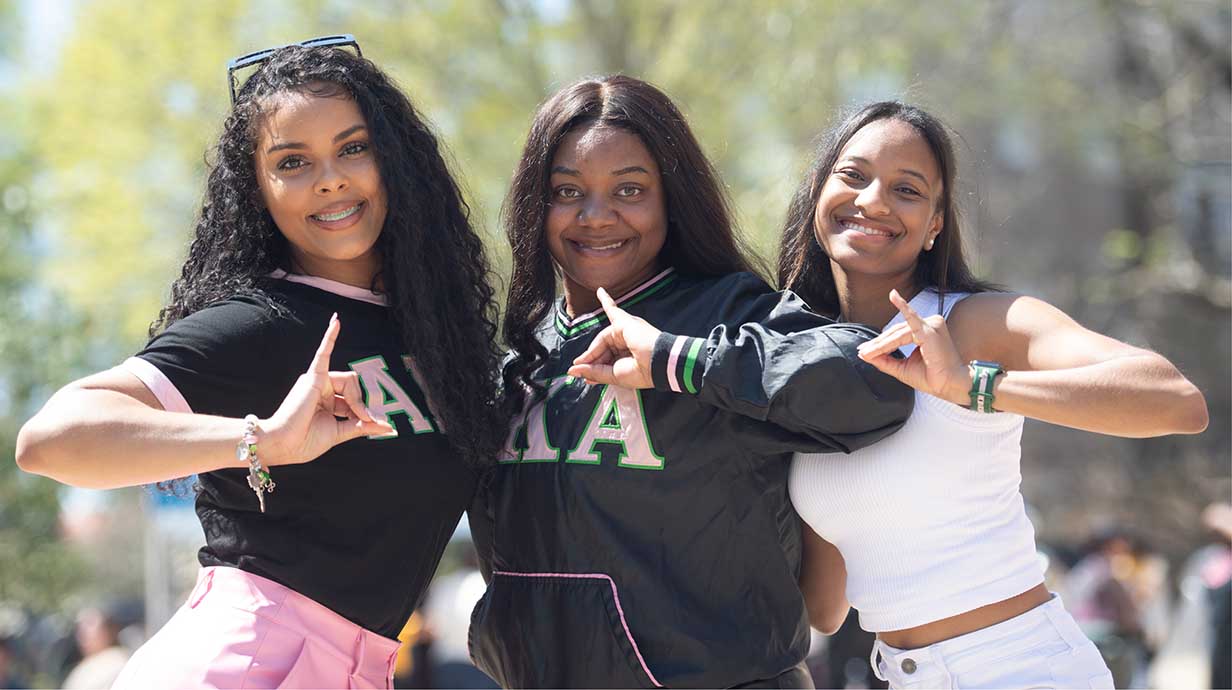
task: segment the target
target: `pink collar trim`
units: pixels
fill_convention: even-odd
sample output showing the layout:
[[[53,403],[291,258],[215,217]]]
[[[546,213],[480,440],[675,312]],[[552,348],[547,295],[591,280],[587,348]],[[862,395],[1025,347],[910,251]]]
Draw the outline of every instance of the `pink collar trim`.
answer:
[[[319,277],[294,274],[290,274],[281,269],[277,269],[269,274],[270,278],[303,284],[344,297],[381,306],[388,306],[388,302],[385,296],[366,289]]]

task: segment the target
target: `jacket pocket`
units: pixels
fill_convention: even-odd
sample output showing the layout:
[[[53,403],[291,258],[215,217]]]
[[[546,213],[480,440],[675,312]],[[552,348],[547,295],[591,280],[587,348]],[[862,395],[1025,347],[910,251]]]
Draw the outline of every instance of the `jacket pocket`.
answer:
[[[614,581],[605,574],[521,573],[496,570],[487,591],[473,611],[469,639],[471,654],[475,664],[507,688],[545,687],[640,688],[662,687],[649,668],[630,631]]]

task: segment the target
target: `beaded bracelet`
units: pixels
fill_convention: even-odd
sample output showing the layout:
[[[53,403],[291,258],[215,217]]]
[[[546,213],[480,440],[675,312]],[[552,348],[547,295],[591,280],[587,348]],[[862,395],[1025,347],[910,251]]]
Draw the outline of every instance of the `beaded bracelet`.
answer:
[[[264,493],[274,491],[275,484],[269,473],[262,465],[258,458],[256,433],[258,428],[258,419],[255,415],[249,414],[244,418],[245,424],[245,430],[242,440],[237,444],[236,457],[241,462],[247,462],[249,467],[248,484],[257,496],[261,512],[265,513],[265,500]]]

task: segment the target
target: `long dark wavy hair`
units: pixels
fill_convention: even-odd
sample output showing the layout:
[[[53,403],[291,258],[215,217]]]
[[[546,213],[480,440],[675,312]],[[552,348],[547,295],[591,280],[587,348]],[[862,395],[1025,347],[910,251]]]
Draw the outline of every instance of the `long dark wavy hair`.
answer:
[[[885,119],[899,120],[913,127],[926,142],[936,161],[942,177],[942,191],[937,203],[944,217],[932,251],[921,252],[912,278],[916,288],[935,288],[943,299],[946,291],[975,292],[1002,290],[999,286],[977,279],[964,258],[960,225],[960,212],[955,199],[954,188],[957,174],[954,147],[947,128],[940,120],[920,108],[895,101],[884,101],[868,105],[846,117],[822,139],[809,170],[795,193],[788,210],[781,237],[777,277],[781,288],[795,290],[816,312],[833,317],[839,316],[840,307],[830,259],[816,238],[815,211],[823,187],[844,147],[857,132],[868,124]]]
[[[680,274],[702,277],[716,276],[743,271],[762,272],[760,263],[734,229],[728,201],[717,175],[680,111],[665,94],[649,83],[628,76],[616,75],[583,80],[561,89],[540,106],[536,114],[502,210],[503,223],[512,249],[513,265],[502,332],[514,355],[502,374],[508,391],[518,390],[517,381],[539,390],[531,375],[546,358],[547,352],[536,336],[537,329],[553,307],[556,294],[556,271],[545,237],[545,221],[551,198],[549,180],[552,160],[562,139],[574,129],[609,126],[637,135],[659,166],[666,198],[667,236],[660,255],[661,263],[675,267]]]
[[[436,137],[403,92],[374,63],[339,48],[293,46],[280,49],[243,84],[209,158],[204,200],[181,274],[172,286],[170,299],[150,328],[150,336],[213,302],[241,294],[257,295],[276,306],[274,299],[261,290],[262,279],[276,269],[291,270],[288,243],[263,205],[253,166],[257,131],[264,114],[277,105],[276,94],[295,92],[354,100],[364,118],[389,206],[376,246],[382,262],[372,287],[385,293],[389,314],[432,399],[433,407],[455,448],[468,463],[485,464],[503,442],[505,423],[497,407],[499,354],[495,346],[497,311],[489,281],[491,274],[482,243],[470,224],[468,207],[445,162]]]

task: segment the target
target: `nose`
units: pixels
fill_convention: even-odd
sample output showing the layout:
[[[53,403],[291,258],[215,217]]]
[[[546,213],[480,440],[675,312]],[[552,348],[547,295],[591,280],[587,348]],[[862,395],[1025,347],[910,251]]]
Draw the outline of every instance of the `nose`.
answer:
[[[885,199],[885,190],[880,181],[874,179],[867,184],[857,195],[854,203],[866,217],[886,215],[891,211]]]
[[[585,227],[596,228],[612,225],[615,221],[616,217],[615,211],[603,195],[594,194],[587,197],[579,206],[577,218],[578,224]]]
[[[344,190],[350,185],[347,177],[339,165],[332,161],[326,160],[317,165],[318,175],[315,186],[318,194],[328,194]]]

